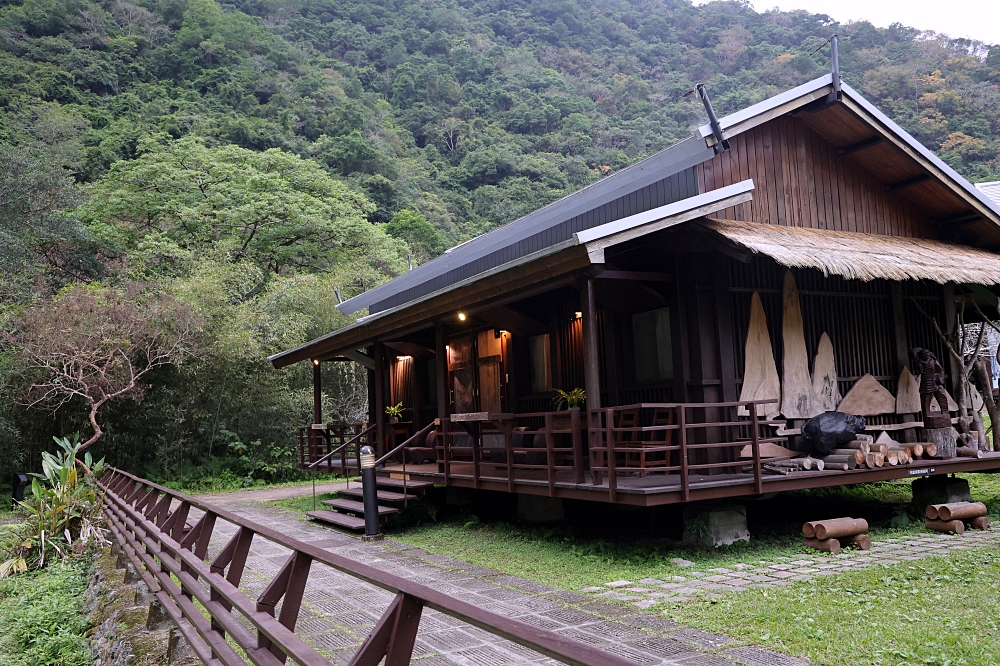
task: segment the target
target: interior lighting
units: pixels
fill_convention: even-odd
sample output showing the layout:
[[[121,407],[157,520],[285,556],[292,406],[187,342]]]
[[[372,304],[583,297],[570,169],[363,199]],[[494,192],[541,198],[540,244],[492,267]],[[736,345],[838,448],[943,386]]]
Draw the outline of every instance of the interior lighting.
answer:
[[[315,366],[319,366],[320,365],[320,361],[319,359],[315,359],[314,358],[313,363]]]
[[[578,311],[574,313],[575,315],[574,319],[581,319],[582,317],[582,312],[580,311]]]
[[[407,361],[412,359],[412,356],[408,355],[399,355],[401,356],[397,356],[397,360],[402,361]]]
[[[466,321],[467,317],[464,313],[460,312],[459,311],[458,316],[459,321]]]

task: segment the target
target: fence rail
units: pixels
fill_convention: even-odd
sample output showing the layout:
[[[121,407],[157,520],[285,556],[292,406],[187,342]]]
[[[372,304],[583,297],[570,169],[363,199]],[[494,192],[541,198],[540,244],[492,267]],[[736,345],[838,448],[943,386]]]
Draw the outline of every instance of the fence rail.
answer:
[[[217,507],[114,468],[99,481],[106,491],[103,504],[115,539],[200,659],[210,666],[279,666],[289,659],[303,666],[328,666],[333,663],[295,634],[296,622],[313,563],[324,565],[396,594],[392,602],[354,656],[350,666],[384,666],[409,665],[423,607],[431,608],[564,663],[580,666],[635,666],[632,662],[543,629],[487,611],[410,580],[402,578],[321,549]],[[253,541],[260,537],[292,550],[284,565],[255,600],[239,588]],[[219,519],[237,527],[236,533],[211,561],[206,560],[209,544]],[[204,513],[192,526],[187,523],[193,508]]]

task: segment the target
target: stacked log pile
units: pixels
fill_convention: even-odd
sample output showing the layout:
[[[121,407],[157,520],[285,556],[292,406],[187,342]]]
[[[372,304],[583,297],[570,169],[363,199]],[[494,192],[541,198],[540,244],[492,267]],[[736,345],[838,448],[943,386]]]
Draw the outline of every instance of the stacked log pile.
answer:
[[[868,550],[871,546],[871,540],[867,533],[868,529],[867,521],[863,519],[847,518],[838,518],[829,520],[805,522],[802,528],[804,536],[803,545],[826,552],[838,554],[844,546],[855,544],[862,550]]]
[[[966,522],[971,528],[983,530],[989,529],[990,525],[986,505],[980,502],[959,502],[953,503],[930,505],[925,510],[925,526],[929,529],[940,532],[960,534],[964,533]]]

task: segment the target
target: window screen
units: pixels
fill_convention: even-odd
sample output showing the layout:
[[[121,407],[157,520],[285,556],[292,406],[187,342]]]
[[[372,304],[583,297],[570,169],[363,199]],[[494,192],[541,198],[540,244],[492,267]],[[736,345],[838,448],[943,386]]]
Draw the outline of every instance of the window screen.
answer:
[[[528,339],[532,393],[543,393],[552,389],[551,365],[550,360],[550,339],[548,334],[533,336]]]
[[[636,383],[651,383],[673,379],[673,355],[669,307],[632,315],[633,343]]]

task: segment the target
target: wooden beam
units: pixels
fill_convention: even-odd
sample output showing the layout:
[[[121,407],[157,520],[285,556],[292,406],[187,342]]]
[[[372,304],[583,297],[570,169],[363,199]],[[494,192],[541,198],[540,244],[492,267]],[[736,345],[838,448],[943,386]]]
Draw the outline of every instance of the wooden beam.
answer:
[[[587,409],[595,409],[601,407],[599,363],[598,350],[598,334],[597,309],[594,288],[593,279],[586,279],[583,283],[581,290],[581,305],[583,333],[584,388],[586,392],[586,403]]]
[[[374,392],[375,404],[376,444],[376,456],[383,456],[386,439],[385,422],[385,408],[386,404],[385,385],[385,360],[384,345],[379,342],[374,342]]]
[[[375,362],[372,358],[361,352],[354,350],[341,351],[340,355],[350,360],[357,362],[366,368],[374,370],[375,368]]]
[[[594,276],[598,279],[611,279],[637,281],[668,282],[673,281],[673,276],[668,273],[621,270],[607,270],[607,269]]]
[[[838,154],[842,156],[846,156],[866,149],[879,144],[885,141],[884,136],[875,136],[857,142],[839,149]]]
[[[891,192],[896,192],[931,180],[930,176],[926,174],[917,176],[892,184],[886,186],[886,191]]]
[[[961,226],[977,223],[984,219],[980,213],[974,211],[970,212],[965,212],[960,214],[938,219],[933,222],[937,225],[942,225],[950,227]]]
[[[445,326],[443,322],[438,321],[434,323],[435,335],[435,347],[436,357],[435,361],[436,383],[436,393],[438,418],[443,419],[447,418],[449,413],[447,378],[447,368]]]
[[[322,385],[321,364],[317,359],[313,364],[313,376],[314,418],[313,423],[319,424],[323,422],[322,417]]]

